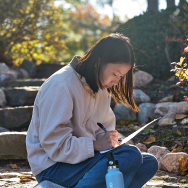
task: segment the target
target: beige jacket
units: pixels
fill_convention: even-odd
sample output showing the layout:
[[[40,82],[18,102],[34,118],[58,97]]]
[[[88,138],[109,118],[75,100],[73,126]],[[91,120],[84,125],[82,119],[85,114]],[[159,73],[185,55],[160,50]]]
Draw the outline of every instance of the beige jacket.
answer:
[[[36,97],[33,112],[32,119],[27,133],[26,142],[28,158],[29,163],[34,176],[35,176],[44,170],[58,162],[74,164],[78,163],[94,156],[93,140],[99,139],[105,132],[98,127],[97,122],[101,122],[108,130],[115,130],[115,117],[110,107],[110,97],[105,89],[101,90],[101,88],[95,96],[83,77],[82,80],[80,76],[74,69],[78,61],[76,55],[69,64],[58,71],[45,81],[45,82],[41,87]]]

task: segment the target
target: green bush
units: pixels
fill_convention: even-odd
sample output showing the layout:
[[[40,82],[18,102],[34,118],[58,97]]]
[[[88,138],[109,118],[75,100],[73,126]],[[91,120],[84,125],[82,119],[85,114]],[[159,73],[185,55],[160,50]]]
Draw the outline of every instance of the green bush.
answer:
[[[165,41],[166,36],[173,37],[173,26],[169,24],[170,15],[176,10],[177,6],[173,6],[159,12],[148,11],[141,15],[133,18],[122,25],[117,31],[122,33],[126,36],[130,38],[132,44],[135,51],[135,55],[137,60],[137,64],[140,70],[146,71],[154,76],[154,78],[166,78],[172,75],[170,71],[171,68],[166,56],[165,51],[166,46]],[[168,50],[171,61],[178,61],[180,56],[180,45],[176,42],[172,41],[168,43]]]

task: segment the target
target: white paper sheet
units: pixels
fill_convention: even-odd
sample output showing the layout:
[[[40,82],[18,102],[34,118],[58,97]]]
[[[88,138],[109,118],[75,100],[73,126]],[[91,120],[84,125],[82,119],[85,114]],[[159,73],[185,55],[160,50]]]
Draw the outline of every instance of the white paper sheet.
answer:
[[[162,117],[155,119],[142,127],[127,137],[122,140],[120,145],[114,148],[107,150],[100,151],[101,154],[105,153],[118,147],[122,145],[123,144],[124,144],[130,140],[134,137],[140,132],[143,130],[149,125],[154,122],[160,119]]]

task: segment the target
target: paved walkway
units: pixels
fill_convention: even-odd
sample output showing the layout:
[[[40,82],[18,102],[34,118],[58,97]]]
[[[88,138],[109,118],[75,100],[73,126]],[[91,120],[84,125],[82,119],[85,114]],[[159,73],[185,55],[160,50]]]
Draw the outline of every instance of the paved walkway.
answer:
[[[0,165],[0,187],[5,188],[30,188],[34,187],[37,183],[36,179],[32,175],[32,173],[27,163],[20,163],[18,165],[17,163],[17,168],[13,168],[15,167],[13,164],[11,169],[11,164],[8,164]],[[188,177],[186,176],[178,176],[175,174],[169,173],[162,171],[158,171],[154,177],[141,188],[178,188],[176,187],[183,188],[188,188]],[[185,183],[180,182],[185,180]]]

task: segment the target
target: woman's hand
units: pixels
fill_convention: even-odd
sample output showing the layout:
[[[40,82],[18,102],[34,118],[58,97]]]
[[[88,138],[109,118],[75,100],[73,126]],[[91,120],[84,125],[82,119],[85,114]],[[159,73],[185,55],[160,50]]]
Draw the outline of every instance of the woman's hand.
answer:
[[[94,146],[94,150],[96,151],[100,151],[110,149],[115,147],[119,145],[117,136],[117,132],[116,130],[114,131],[109,131],[107,132],[98,140],[93,141]]]

